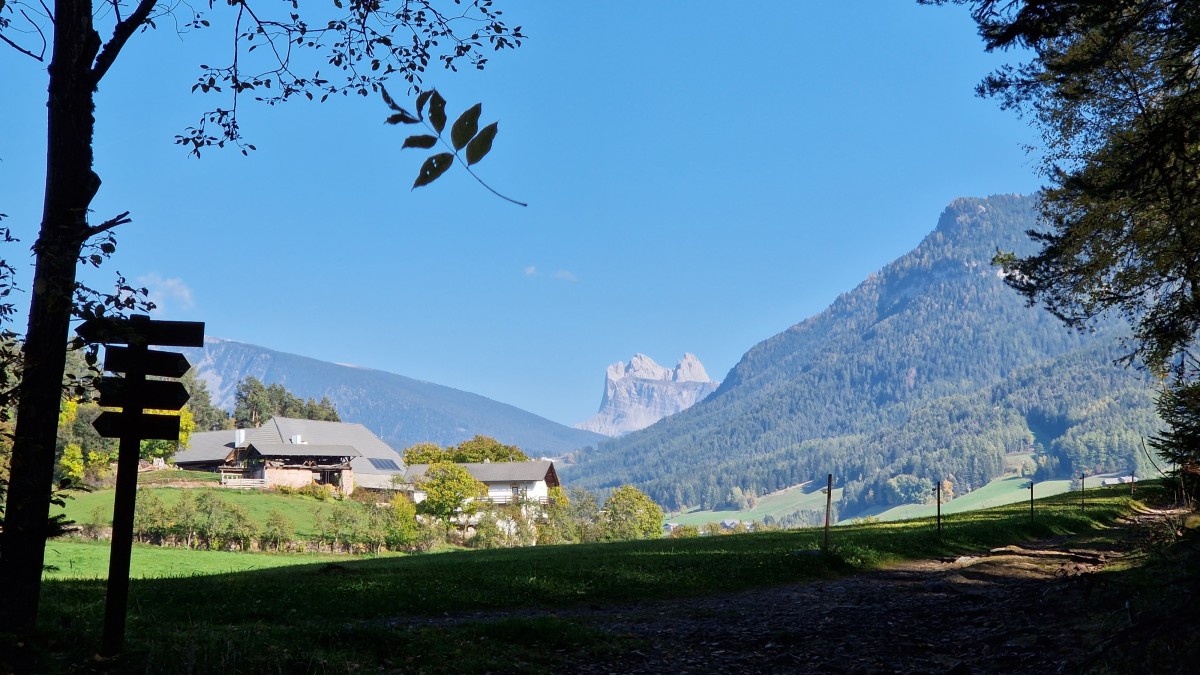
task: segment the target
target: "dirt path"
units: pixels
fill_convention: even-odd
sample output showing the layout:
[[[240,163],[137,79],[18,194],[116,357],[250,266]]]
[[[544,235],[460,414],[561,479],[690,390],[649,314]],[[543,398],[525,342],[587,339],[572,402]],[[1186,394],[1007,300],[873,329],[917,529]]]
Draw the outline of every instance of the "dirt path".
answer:
[[[571,662],[570,672],[589,673],[1049,673],[1073,673],[1094,653],[1096,638],[1081,629],[1102,614],[1118,628],[1125,619],[1119,607],[1115,614],[1092,574],[1125,555],[1129,546],[1075,547],[1060,538],[944,561],[913,561],[876,572],[825,582],[810,582],[712,597],[563,611],[556,614],[611,633],[643,641],[644,647],[606,661]],[[1148,524],[1174,512],[1153,511],[1114,527],[1119,540],[1132,541]],[[484,615],[448,618],[447,621],[486,620]]]

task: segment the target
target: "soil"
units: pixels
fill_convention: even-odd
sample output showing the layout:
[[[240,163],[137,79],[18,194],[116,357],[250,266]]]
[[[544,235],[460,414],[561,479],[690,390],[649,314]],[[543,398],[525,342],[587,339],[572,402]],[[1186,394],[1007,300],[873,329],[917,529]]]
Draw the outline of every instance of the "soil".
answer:
[[[633,641],[641,647],[606,658],[577,658],[562,652],[566,673],[953,673],[1072,673],[1084,670],[1104,634],[1130,625],[1129,606],[1104,588],[1096,573],[1125,556],[1149,525],[1177,512],[1152,510],[1117,526],[1104,538],[1116,544],[1078,546],[1061,537],[948,560],[926,560],[901,563],[882,570],[829,581],[810,582],[717,596],[568,610],[543,614],[571,620]],[[453,623],[540,614],[523,612],[448,616],[428,623]]]

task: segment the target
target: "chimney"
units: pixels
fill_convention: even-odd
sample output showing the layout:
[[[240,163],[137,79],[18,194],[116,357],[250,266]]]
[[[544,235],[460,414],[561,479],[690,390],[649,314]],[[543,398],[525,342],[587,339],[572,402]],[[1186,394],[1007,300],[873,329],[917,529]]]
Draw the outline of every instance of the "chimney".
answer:
[[[247,447],[246,438],[246,434],[245,429],[235,429],[235,435],[234,444],[235,448],[243,448]]]
[[[295,434],[290,437],[289,442],[292,444],[303,444],[302,435],[300,434]]]

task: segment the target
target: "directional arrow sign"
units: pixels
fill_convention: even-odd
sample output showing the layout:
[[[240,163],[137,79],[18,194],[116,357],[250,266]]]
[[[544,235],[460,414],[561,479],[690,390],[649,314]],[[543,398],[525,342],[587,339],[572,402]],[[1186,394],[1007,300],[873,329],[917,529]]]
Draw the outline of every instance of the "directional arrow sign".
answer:
[[[179,410],[191,397],[181,382],[172,380],[147,380],[140,383],[142,409]],[[131,382],[122,378],[103,377],[96,387],[100,391],[99,405],[103,407],[125,407],[128,403],[129,391]]]
[[[146,350],[144,354],[139,357],[134,355],[130,348],[113,346],[105,348],[104,369],[111,372],[128,372],[134,365],[133,359],[142,358],[141,365],[146,375],[178,378],[182,376],[190,369],[190,365],[182,353],[154,350]]]
[[[123,412],[105,411],[94,420],[93,426],[102,437],[123,437],[127,431],[138,438],[145,439],[177,440],[179,435],[180,417],[173,415],[142,414],[137,420],[133,429],[126,430],[125,425],[126,416]]]
[[[194,347],[203,347],[204,322],[188,322],[151,320],[144,316],[137,315],[128,319],[112,317],[100,317],[87,320],[76,329],[76,333],[87,342],[100,343]]]

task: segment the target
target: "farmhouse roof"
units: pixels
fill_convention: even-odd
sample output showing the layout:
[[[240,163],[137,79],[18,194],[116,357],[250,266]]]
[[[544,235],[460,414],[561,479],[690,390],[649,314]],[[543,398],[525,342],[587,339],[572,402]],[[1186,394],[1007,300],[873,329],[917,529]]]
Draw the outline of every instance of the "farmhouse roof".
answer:
[[[532,481],[545,480],[550,487],[558,486],[559,482],[552,461],[546,460],[531,460],[533,461],[513,462],[464,463],[457,465],[466,469],[471,476],[481,482],[488,483],[518,481]],[[407,478],[410,482],[422,477],[428,469],[429,464],[413,464],[408,466]]]
[[[219,431],[199,432],[191,434],[188,448],[181,450],[174,455],[172,461],[176,463],[217,462],[223,462],[234,449],[234,430],[221,430]]]
[[[273,417],[257,428],[246,430],[246,440],[248,444],[286,444],[298,434],[304,443],[316,445],[350,445],[361,454],[351,461],[356,484],[373,488],[387,488],[391,486],[393,476],[403,474],[402,459],[398,453],[361,424],[353,423],[307,420],[281,417]]]
[[[345,445],[310,444],[304,443],[297,444],[289,443],[251,443],[248,448],[263,457],[348,457],[353,458],[363,456],[354,446]]]

